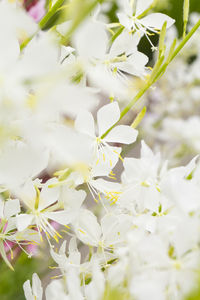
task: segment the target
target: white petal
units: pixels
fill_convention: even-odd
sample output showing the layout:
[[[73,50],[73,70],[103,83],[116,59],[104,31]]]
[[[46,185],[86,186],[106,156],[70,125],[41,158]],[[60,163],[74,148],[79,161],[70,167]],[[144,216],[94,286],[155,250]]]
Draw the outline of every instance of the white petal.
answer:
[[[78,210],[81,206],[87,195],[85,191],[81,190],[70,189],[65,186],[63,187],[62,187],[60,195],[59,200],[60,201],[64,204],[64,207],[65,209],[70,208],[74,210]]]
[[[18,189],[20,190],[16,192],[17,195],[20,200],[22,200],[25,205],[32,210],[35,208],[36,190],[34,186],[34,184],[32,180],[28,180],[23,186]]]
[[[24,282],[23,287],[26,300],[34,300],[34,296],[33,296],[31,287],[30,282],[30,280],[26,280],[28,281]]]
[[[45,212],[43,215],[48,218],[55,221],[60,224],[62,225],[66,225],[73,221],[74,216],[73,212],[70,210],[65,210],[63,211],[49,212]]]
[[[113,102],[104,106],[100,109],[99,110],[97,114],[97,120],[99,132],[99,136],[100,136],[105,133],[108,129],[118,121],[120,117],[120,110],[117,102]]]
[[[93,165],[92,172],[92,176],[95,177],[104,176],[108,176],[110,172],[115,166],[117,163],[119,159],[119,154],[121,153],[121,149],[120,147],[104,146],[100,149],[103,151],[99,151],[98,155],[96,158],[95,164]]]
[[[32,277],[32,288],[34,296],[36,296],[36,299],[38,300],[42,300],[43,290],[40,279],[39,278],[37,274],[35,272]]]
[[[19,231],[23,231],[25,229],[30,225],[31,225],[32,222],[34,217],[32,216],[34,215],[23,214],[21,214],[17,216],[16,219],[16,224],[17,228]]]
[[[79,113],[75,121],[75,126],[76,130],[77,130],[82,133],[86,134],[92,137],[96,136],[95,135],[95,133],[94,120],[92,114],[88,111],[83,111]]]
[[[77,247],[77,242],[76,237],[72,237],[70,240],[69,245],[69,252],[73,252],[78,250]]]
[[[72,262],[77,265],[80,265],[81,259],[81,253],[78,251],[76,239],[75,237],[72,237],[69,243],[69,247],[68,249],[69,253],[69,257],[68,257],[70,262]]]
[[[47,166],[48,160],[48,154],[46,150],[41,148],[40,147],[36,148],[30,145],[25,144],[18,141],[13,143],[4,149],[2,149],[0,160],[0,181],[11,188],[18,186],[22,184],[29,178],[35,177],[38,174]]]
[[[117,68],[129,74],[141,77],[145,75],[145,65],[146,65],[148,61],[148,57],[142,53],[138,51],[135,52],[135,53],[128,57],[127,61],[116,64]]]
[[[129,126],[123,125],[119,125],[117,126],[111,130],[105,138],[104,140],[108,142],[119,143],[126,144],[130,144],[136,141],[137,135],[138,135],[138,131]]]
[[[97,300],[105,298],[103,296],[105,285],[105,278],[103,273],[100,268],[98,263],[97,260],[94,260],[92,267],[92,280],[86,287],[85,291],[87,299],[88,300]]]
[[[97,190],[102,192],[102,193],[106,194],[106,192],[120,191],[121,186],[120,184],[115,182],[107,181],[101,178],[94,180],[91,181],[91,185]]]
[[[130,0],[119,0],[118,3],[120,7],[120,11],[122,11],[126,14],[130,16],[133,14],[132,8],[130,4]]]
[[[140,15],[142,13],[147,9],[148,9],[151,4],[152,4],[153,0],[137,0],[136,11],[136,16]]]
[[[51,300],[70,300],[67,294],[66,295],[65,286],[63,283],[63,281],[62,279],[60,280],[54,280],[50,282],[50,283],[47,287],[45,293],[46,298],[44,299]]]
[[[18,214],[20,211],[20,203],[18,199],[11,199],[13,200],[9,200],[5,202],[4,211],[4,215],[6,219],[7,219],[12,216]]]
[[[166,20],[167,22],[167,28],[168,28],[174,24],[175,20],[164,14],[158,13],[154,13],[145,17],[140,20],[141,24],[142,24],[146,27],[154,28],[160,30],[161,30],[163,25]]]
[[[100,239],[101,232],[101,228],[98,222],[96,217],[91,211],[84,209],[83,211],[82,209],[76,224],[75,225],[75,229],[77,237],[84,243],[87,244],[94,246],[97,246]]]
[[[20,49],[19,44],[17,40],[16,36],[13,35],[6,32],[5,33],[3,29],[0,33],[0,40],[2,41],[0,49],[0,58],[1,56],[0,65],[1,69],[4,69],[5,67],[9,67],[16,63],[18,57],[20,53]]]
[[[53,179],[48,180],[45,184],[41,191],[40,196],[38,209],[41,211],[42,210],[45,208],[46,208],[57,201],[59,196],[59,189],[55,187],[51,188],[47,187],[50,185],[56,182],[58,182],[52,178]]]
[[[123,163],[125,171],[125,178],[126,182],[136,181],[136,182],[141,180],[141,177],[143,172],[142,163],[140,159],[130,158],[124,158],[124,163]]]
[[[105,27],[102,23],[98,22],[95,22],[90,20],[80,26],[73,38],[74,43],[79,55],[86,58],[98,58],[100,59],[104,57],[106,52],[108,42],[108,38]]]
[[[120,216],[112,215],[106,215],[102,218],[101,223],[103,234],[103,239],[107,247],[108,246],[109,246],[122,241],[125,239],[126,234],[131,227],[132,223],[130,217],[127,215],[125,215],[121,214]]]
[[[124,13],[118,13],[117,16],[121,25],[122,25],[130,31],[131,31],[133,24],[134,24],[132,20]]]
[[[123,32],[116,38],[111,47],[110,52],[110,56],[113,57],[117,56],[123,53],[125,53],[128,55],[136,51],[138,43],[139,43],[140,39],[139,35],[137,34],[131,35],[133,34],[129,34],[127,30],[123,30]]]
[[[152,159],[154,156],[154,154],[148,145],[142,140],[141,143],[141,157],[143,158],[147,158]]]
[[[53,34],[49,32],[46,34],[40,32],[39,36],[35,37],[29,42],[27,46],[24,50],[24,54],[21,60],[19,67],[20,68],[19,72],[26,78],[28,78],[34,76],[44,76],[46,73],[54,71],[57,66],[58,56],[58,48],[54,41],[54,36]]]
[[[70,268],[67,274],[66,279],[67,287],[69,295],[69,298],[72,300],[83,300],[86,298],[82,295],[80,279],[78,270],[74,268]]]

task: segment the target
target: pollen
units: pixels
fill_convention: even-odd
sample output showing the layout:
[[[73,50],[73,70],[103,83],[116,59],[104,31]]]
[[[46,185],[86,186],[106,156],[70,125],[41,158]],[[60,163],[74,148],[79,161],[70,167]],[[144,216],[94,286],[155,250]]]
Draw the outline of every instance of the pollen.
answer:
[[[106,194],[105,198],[111,202],[111,205],[114,205],[118,200],[121,193],[122,192],[114,191],[109,191],[111,192],[106,192]]]

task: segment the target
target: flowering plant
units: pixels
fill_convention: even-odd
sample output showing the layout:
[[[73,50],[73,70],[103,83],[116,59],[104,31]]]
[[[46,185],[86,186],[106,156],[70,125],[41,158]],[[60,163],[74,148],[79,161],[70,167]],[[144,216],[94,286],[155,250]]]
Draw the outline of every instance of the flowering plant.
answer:
[[[42,1],[22,4],[1,0],[0,5],[0,35],[2,43],[0,49],[0,115],[0,258],[14,271],[17,250],[25,252],[30,257],[44,252],[41,245],[45,245],[54,265],[50,268],[58,270],[44,292],[38,275],[34,272],[31,285],[30,280],[25,281],[23,287],[26,300],[42,300],[45,293],[46,299],[88,300],[126,299],[145,300],[151,298],[155,300],[182,299],[193,289],[198,288],[200,255],[200,240],[199,236],[200,220],[200,167],[198,153],[200,146],[200,136],[198,130],[199,116],[190,116],[184,121],[184,112],[189,110],[185,100],[180,104],[176,97],[188,85],[192,94],[199,85],[199,34],[200,18],[194,14],[189,21],[189,0],[184,0],[183,21],[183,35],[178,41],[172,17],[156,11],[157,0],[117,0],[116,22],[111,22],[106,11],[110,9],[111,2],[102,0]],[[148,56],[141,52],[140,41],[146,38],[154,54],[154,67],[149,61]],[[183,46],[194,44],[195,62],[187,66]],[[163,80],[171,82],[166,86],[172,86],[173,99],[161,99],[166,92]],[[184,151],[177,157],[177,144],[182,148],[186,143],[191,152]],[[139,144],[141,149],[139,157],[130,151]],[[189,106],[193,112],[198,96]],[[158,45],[152,41],[152,36],[159,37]],[[180,146],[180,135],[184,137],[184,143]],[[169,65],[169,75],[163,76]]]

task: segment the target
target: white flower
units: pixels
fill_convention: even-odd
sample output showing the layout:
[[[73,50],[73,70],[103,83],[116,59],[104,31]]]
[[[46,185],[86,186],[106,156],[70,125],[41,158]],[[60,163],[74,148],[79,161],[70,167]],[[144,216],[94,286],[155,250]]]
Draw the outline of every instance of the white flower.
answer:
[[[42,300],[43,293],[43,289],[41,285],[41,282],[37,274],[35,272],[32,277],[32,287],[31,289],[30,280],[27,280],[23,285],[24,292],[26,300]]]
[[[159,154],[155,155],[153,153],[147,145],[142,141],[141,155],[141,159],[129,158],[124,158],[124,166],[125,170],[122,175],[122,179],[124,187],[124,191],[120,197],[118,203],[124,207],[133,211],[141,212],[146,209],[147,209],[153,212],[158,209],[160,200],[161,200],[161,195],[159,187],[159,174],[160,158]]]
[[[99,22],[92,20],[90,20],[77,30],[73,38],[74,46],[78,53],[78,62],[80,59],[80,64],[83,65],[83,69],[92,84],[113,97],[121,97],[128,93],[128,89],[131,83],[127,75],[128,74],[141,77],[145,75],[145,67],[149,58],[137,50],[137,46],[139,42],[139,39],[137,35],[131,35],[126,31],[122,32],[116,39],[110,47],[105,25]]]
[[[113,147],[108,144],[113,143],[130,144],[136,141],[137,135],[137,131],[129,126],[123,125],[118,125],[113,128],[105,137],[101,137],[104,133],[119,121],[120,115],[120,111],[117,101],[112,103],[108,104],[99,109],[97,113],[97,118],[98,134],[96,137],[95,130],[95,126],[93,117],[91,113],[87,111],[85,111],[79,114],[76,119],[75,126],[77,130],[87,135],[92,138],[92,146],[94,149],[95,156],[97,156],[97,162],[101,155],[104,160],[109,161],[111,166],[113,165],[113,156],[120,156],[120,150],[116,151]]]
[[[86,244],[97,247],[101,247],[103,249],[111,249],[116,247],[123,243],[125,239],[126,234],[131,227],[132,223],[131,219],[128,215],[122,214],[116,215],[112,214],[108,214],[104,216],[101,220],[101,225],[97,222],[97,218],[93,213],[85,209],[80,212],[79,216],[74,224],[75,231],[78,238]]]
[[[48,286],[47,287],[45,292],[46,300],[61,300],[59,299],[66,300],[70,300],[69,296],[66,293],[66,286],[62,279],[61,280],[55,279],[57,280],[52,280]]]
[[[162,27],[165,21],[167,22],[167,28],[168,28],[174,23],[173,19],[164,14],[158,13],[153,13],[147,16],[143,17],[142,15],[148,7],[152,4],[153,0],[139,0],[136,2],[136,6],[134,8],[133,2],[135,1],[125,0],[123,2],[122,12],[121,10],[117,15],[121,24],[122,25],[130,31],[139,31],[141,34],[145,34],[152,46],[153,46],[148,36],[149,35],[149,31],[152,32],[158,32]]]
[[[27,213],[19,214],[16,218],[16,222],[18,230],[21,231],[28,227],[30,225],[35,225],[42,240],[41,231],[44,231],[49,241],[50,236],[55,238],[57,241],[57,236],[60,237],[59,233],[53,227],[48,220],[53,220],[60,224],[65,225],[69,224],[72,219],[73,215],[70,210],[64,210],[54,211],[60,209],[59,203],[57,203],[59,195],[59,191],[58,188],[49,188],[49,185],[55,183],[55,179],[51,179],[46,182],[40,191],[36,185],[31,181],[28,182],[19,190],[18,195],[28,209]]]

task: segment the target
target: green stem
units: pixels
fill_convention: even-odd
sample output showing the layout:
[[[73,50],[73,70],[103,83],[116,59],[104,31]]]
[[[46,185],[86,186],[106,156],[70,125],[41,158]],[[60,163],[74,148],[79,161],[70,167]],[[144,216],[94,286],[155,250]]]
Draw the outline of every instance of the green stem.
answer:
[[[199,28],[200,24],[200,19],[194,26],[191,30],[181,42],[177,47],[169,60],[169,61],[164,63],[158,72],[156,76],[154,81],[152,82],[154,83],[163,75],[166,69],[171,62],[178,54],[186,44],[196,31]]]
[[[191,30],[182,41],[178,46],[174,52],[170,61],[171,62],[176,56],[185,45],[188,41],[193,35],[199,27],[200,25],[200,19],[194,26]]]
[[[124,30],[124,26],[121,26],[112,37],[110,40],[110,44],[112,44],[115,40],[122,32]]]
[[[191,30],[181,42],[175,50],[170,59],[166,62],[158,69],[158,73],[152,77],[152,75],[145,85],[136,95],[129,103],[124,109],[121,113],[120,116],[119,120],[102,135],[101,138],[104,138],[118,123],[128,112],[133,106],[144,94],[164,73],[169,64],[178,54],[200,26],[200,19],[194,26]]]
[[[183,39],[185,38],[187,26],[188,21],[189,13],[190,0],[184,0],[183,15],[183,24],[184,22],[183,31]]]
[[[41,29],[43,29],[46,25],[47,23],[50,19],[56,12],[60,7],[63,4],[64,0],[57,0],[55,4],[53,6],[48,12],[41,20],[39,23],[40,30]]]
[[[41,30],[45,27],[47,23],[50,19],[56,12],[60,7],[63,4],[64,0],[57,0],[55,4],[53,6],[48,12],[41,20],[38,25]],[[33,35],[25,40],[20,46],[20,50],[22,51],[33,38],[39,31],[39,28]]]

